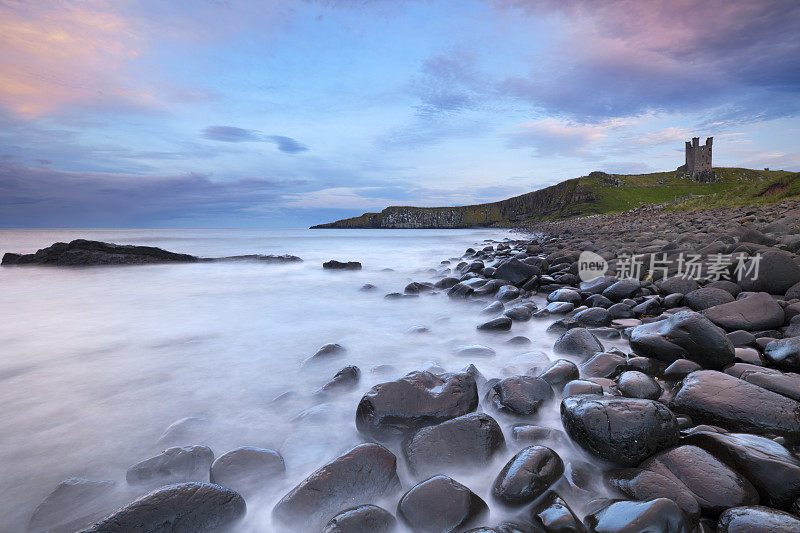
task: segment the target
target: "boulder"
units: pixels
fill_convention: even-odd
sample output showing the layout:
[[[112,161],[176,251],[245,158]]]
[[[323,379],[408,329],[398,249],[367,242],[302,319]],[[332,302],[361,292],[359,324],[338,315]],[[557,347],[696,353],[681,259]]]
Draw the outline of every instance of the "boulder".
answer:
[[[273,508],[272,517],[279,523],[294,530],[306,531],[319,529],[341,510],[368,503],[398,490],[400,486],[396,471],[396,456],[379,444],[369,443],[359,445],[325,465],[310,475],[281,499]]]
[[[62,482],[36,507],[29,521],[28,532],[33,533],[71,533],[81,529],[105,517],[110,509],[114,509],[117,505],[113,504],[110,495],[114,489],[115,483],[111,481],[98,481],[79,478],[69,478]]]
[[[653,471],[639,468],[614,469],[605,474],[605,480],[610,486],[629,498],[640,501],[647,501],[659,498],[668,498],[677,504],[692,524],[697,522],[700,516],[700,508],[696,499],[683,483]]]
[[[213,484],[192,482],[165,486],[149,493],[121,508],[106,518],[80,533],[124,533],[168,531],[175,532],[208,532],[222,530],[231,526],[246,514],[246,505],[244,499],[237,493],[227,488]]]
[[[649,501],[612,501],[598,510],[586,516],[585,522],[591,533],[637,533],[648,532],[671,533],[690,533],[690,529],[680,508],[672,500],[665,498],[659,498]]]
[[[498,266],[494,273],[495,279],[501,279],[509,282],[515,285],[520,285],[524,283],[533,276],[538,275],[542,273],[541,269],[536,266],[525,263],[517,259],[511,259],[504,262]]]
[[[638,293],[641,287],[639,280],[631,279],[623,279],[606,288],[602,293],[608,299],[615,302],[619,302],[624,299],[633,297]]]
[[[410,373],[404,377],[397,380],[376,385],[361,398],[356,413],[356,427],[361,433],[378,440],[390,440],[409,435],[422,427],[433,425],[470,413],[476,409],[479,403],[477,386],[473,377],[466,373],[444,374],[438,375],[423,371]]]
[[[389,512],[378,506],[368,504],[345,510],[336,515],[323,529],[321,533],[389,533],[395,529],[396,524],[396,520]]]
[[[521,375],[504,378],[494,384],[487,393],[487,402],[499,412],[517,416],[530,416],[536,413],[540,406],[553,398],[554,394],[550,385],[543,378]]]
[[[733,302],[734,298],[729,292],[719,288],[714,288],[704,287],[685,294],[683,303],[695,311],[700,311],[723,304]]]
[[[574,315],[574,319],[582,325],[595,327],[606,326],[610,324],[612,319],[608,310],[600,307],[592,307],[579,312]]]
[[[580,365],[580,372],[585,377],[590,377],[611,378],[627,368],[627,359],[620,355],[613,353],[600,352],[593,355],[586,361]]]
[[[800,529],[800,519],[796,515],[762,506],[753,505],[732,508],[727,510],[720,515],[717,525],[717,533],[797,533]]]
[[[579,369],[573,362],[565,359],[558,359],[550,364],[539,376],[554,388],[559,389],[571,381],[579,378]]]
[[[669,364],[679,359],[688,359],[696,362],[705,368],[718,369],[732,363],[735,355],[734,347],[725,332],[703,316],[693,311],[681,311],[666,319],[637,326],[631,331],[630,342],[632,349],[638,354],[657,359]]]
[[[763,352],[765,357],[773,364],[779,368],[791,372],[800,373],[800,337],[792,337],[788,338],[775,340],[766,345]]]
[[[618,380],[618,390],[625,396],[633,398],[640,398],[656,400],[661,396],[662,390],[658,383],[651,377],[639,371],[626,371],[621,374]]]
[[[741,330],[752,331],[768,330],[782,326],[785,319],[783,310],[777,302],[768,294],[764,292],[750,294],[740,298],[735,301],[706,309],[704,315],[716,325],[730,331]]]
[[[658,285],[663,294],[675,294],[677,293],[685,295],[697,289],[698,285],[696,281],[692,279],[683,277],[673,276],[660,281]]]
[[[173,253],[156,247],[124,245],[79,239],[68,243],[58,242],[33,254],[20,254],[8,253],[3,256],[2,265],[25,265],[74,266],[101,265],[123,265],[165,263],[177,263],[198,262],[200,258],[186,254]]]
[[[475,344],[476,345],[469,345],[459,346],[454,349],[454,353],[459,356],[471,358],[474,357],[492,357],[496,354],[495,350],[487,346]]]
[[[199,481],[204,482],[209,480],[210,467],[214,459],[213,452],[207,446],[197,446],[176,447],[170,448],[158,455],[140,462],[130,467],[126,473],[126,480],[131,485],[162,485],[190,481]]]
[[[542,495],[564,473],[564,463],[555,451],[545,446],[529,446],[516,454],[503,468],[496,478],[492,487],[492,494],[494,498],[506,505],[519,506],[527,504]]]
[[[579,293],[573,289],[563,288],[551,292],[547,297],[547,302],[567,302],[577,306],[581,303],[582,299]]]
[[[595,336],[585,328],[574,328],[567,331],[558,338],[554,345],[554,352],[558,354],[570,355],[580,357],[587,358],[596,353],[605,351],[603,346]]]
[[[507,331],[511,329],[512,323],[512,319],[506,316],[502,316],[488,321],[477,326],[477,330],[490,331]]]
[[[353,389],[359,382],[361,373],[359,367],[350,365],[337,372],[332,379],[325,384],[322,388],[323,391],[327,391],[343,389]]]
[[[586,529],[580,520],[564,500],[555,492],[551,491],[542,497],[542,499],[530,510],[530,521],[536,526],[547,532],[564,533],[585,533]],[[505,530],[501,533],[529,533],[525,530],[520,529],[518,530]],[[534,529],[533,532],[537,533],[540,529]]]
[[[335,260],[330,260],[323,263],[323,269],[340,270],[361,270],[362,266],[360,262],[352,261],[342,262]]]
[[[709,370],[692,372],[681,383],[672,403],[677,412],[688,414],[695,422],[719,426],[734,431],[761,434],[773,434],[796,438],[800,433],[800,403],[778,394],[721,372]]]
[[[416,485],[403,495],[398,504],[397,515],[412,531],[420,533],[441,533],[453,531],[467,527],[488,513],[488,508],[484,501],[465,486],[444,475],[437,475]]]
[[[678,438],[678,426],[675,416],[665,405],[653,400],[626,398],[612,398],[589,396],[570,396],[561,401],[561,414],[562,422],[568,435],[589,453],[609,461],[632,467],[657,452],[674,445]]]
[[[444,470],[450,471],[454,469],[485,466],[495,454],[505,448],[505,442],[501,428],[493,418],[483,413],[472,413],[421,429],[403,445],[403,451],[411,470],[417,475],[425,475]]]
[[[176,446],[190,445],[195,442],[201,442],[207,437],[210,425],[209,419],[191,416],[183,418],[176,421],[171,424],[166,428],[157,441],[157,445],[164,448]]]
[[[211,482],[228,487],[246,495],[251,492],[267,487],[278,479],[282,478],[285,472],[285,466],[283,458],[278,452],[273,450],[249,446],[243,446],[230,451],[217,458],[211,466]]]
[[[771,294],[782,295],[791,287],[800,281],[800,267],[792,254],[777,250],[769,250],[760,254],[760,260],[756,271],[755,267],[750,274],[750,268],[757,259],[751,259],[746,262],[742,272],[744,276],[738,282],[744,291],[755,292],[763,292]]]

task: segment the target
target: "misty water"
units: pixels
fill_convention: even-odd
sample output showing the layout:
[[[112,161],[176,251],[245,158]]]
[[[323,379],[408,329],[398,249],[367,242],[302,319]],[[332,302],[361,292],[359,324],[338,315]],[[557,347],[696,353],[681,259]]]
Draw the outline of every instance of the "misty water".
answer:
[[[79,238],[147,245],[203,256],[247,254],[293,254],[305,259],[302,263],[274,264],[247,262],[73,268],[31,267],[0,267],[0,460],[3,470],[0,497],[1,531],[23,531],[37,504],[61,481],[70,477],[116,481],[113,504],[124,504],[147,490],[126,486],[125,471],[130,466],[163,450],[157,441],[169,424],[188,416],[207,420],[194,444],[207,444],[217,456],[242,445],[279,449],[287,464],[287,477],[247,500],[248,513],[237,532],[275,531],[269,515],[275,502],[312,471],[363,440],[356,431],[353,417],[360,396],[376,383],[391,380],[413,370],[435,367],[457,372],[473,362],[487,378],[523,373],[547,363],[555,337],[544,332],[550,321],[516,322],[511,332],[485,335],[474,328],[483,319],[480,303],[450,300],[443,292],[402,300],[386,300],[384,294],[401,290],[410,281],[434,281],[438,276],[429,270],[444,259],[459,257],[467,247],[514,235],[497,230],[1,230],[0,252],[31,252],[55,242]],[[485,522],[493,525],[511,514],[492,505],[488,489],[503,463],[519,448],[511,446],[489,468],[451,475],[489,502],[493,513]],[[321,396],[313,394],[343,366],[355,363],[363,373],[357,389]],[[341,343],[349,352],[322,363],[302,365],[323,343]],[[478,343],[496,349],[495,357],[469,360],[454,354],[454,347]],[[362,261],[363,271],[325,272],[320,264],[331,258]],[[555,401],[534,422],[561,428]],[[504,342],[513,335],[525,335],[533,341],[529,346],[512,346]],[[510,427],[519,421],[494,414],[510,442]],[[415,484],[400,458],[400,476],[405,490]],[[562,445],[557,449],[566,460],[580,454]],[[409,327],[425,325],[429,333],[409,333]],[[358,290],[367,282],[379,288],[369,292]],[[395,501],[378,502],[394,513]],[[272,400],[288,391],[294,392],[278,402]]]

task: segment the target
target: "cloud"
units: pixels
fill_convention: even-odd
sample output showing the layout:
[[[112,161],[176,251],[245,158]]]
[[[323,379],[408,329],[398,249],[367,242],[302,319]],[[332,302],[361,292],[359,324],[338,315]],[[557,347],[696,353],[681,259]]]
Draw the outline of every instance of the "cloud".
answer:
[[[516,131],[506,135],[507,141],[506,146],[513,149],[522,148],[533,148],[535,155],[543,157],[562,156],[590,157],[588,150],[608,136],[611,131],[620,129],[625,127],[625,123],[621,121],[610,120],[600,124],[583,124],[552,118],[547,118],[538,121],[519,124]]]
[[[259,141],[263,140],[260,134],[254,130],[250,130],[229,126],[210,126],[204,129],[201,136],[206,139],[223,142],[246,142]]]
[[[281,152],[293,154],[308,151],[309,148],[295,139],[289,137],[272,135],[267,138],[270,142],[274,143]]]

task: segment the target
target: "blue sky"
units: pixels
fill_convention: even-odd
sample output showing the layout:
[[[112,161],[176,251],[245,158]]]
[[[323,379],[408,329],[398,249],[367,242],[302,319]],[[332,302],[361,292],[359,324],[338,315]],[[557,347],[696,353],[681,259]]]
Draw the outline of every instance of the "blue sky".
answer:
[[[23,2],[4,0],[0,10],[0,227],[299,227],[396,205],[455,205],[498,200],[597,170],[624,173],[673,169],[682,163],[684,139],[715,136],[715,165],[800,169],[800,5],[793,1],[617,2],[523,0],[395,1],[170,1],[109,2],[104,0]]]

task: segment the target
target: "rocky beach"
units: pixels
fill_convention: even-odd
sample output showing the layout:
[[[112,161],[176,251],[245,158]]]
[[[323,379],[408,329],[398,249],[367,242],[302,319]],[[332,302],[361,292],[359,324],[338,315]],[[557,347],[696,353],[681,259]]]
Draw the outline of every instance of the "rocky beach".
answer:
[[[527,234],[467,249],[461,256],[448,258],[396,291],[381,293],[384,306],[421,304],[424,298],[446,298],[455,313],[470,313],[481,342],[455,348],[462,366],[443,368],[435,362],[365,388],[362,375],[391,371],[392,362],[375,352],[370,369],[353,365],[346,345],[325,344],[302,365],[329,364],[341,369],[314,394],[320,404],[337,395],[351,394],[350,423],[361,442],[343,451],[331,446],[322,465],[308,469],[290,489],[267,501],[259,495],[287,478],[287,465],[280,450],[250,446],[248,441],[229,451],[211,449],[203,439],[203,420],[187,417],[168,427],[158,442],[163,451],[127,468],[126,484],[142,496],[110,513],[107,481],[66,479],[39,505],[30,521],[31,531],[237,531],[248,513],[264,517],[246,531],[581,532],[792,532],[800,530],[800,251],[800,204],[789,202],[772,206],[681,213],[651,208],[527,227]],[[584,260],[589,252],[606,262],[606,274],[586,281]],[[522,325],[543,322],[546,339],[532,339],[517,333]],[[359,264],[335,261],[325,265],[345,277]],[[423,340],[435,334],[422,322],[407,333]],[[61,516],[65,508],[81,510],[78,520],[65,525]],[[530,351],[530,343],[544,341],[552,349]],[[367,282],[360,292],[373,293],[380,290]],[[188,257],[168,255],[165,260],[196,261]],[[522,353],[502,361],[510,348]]]

